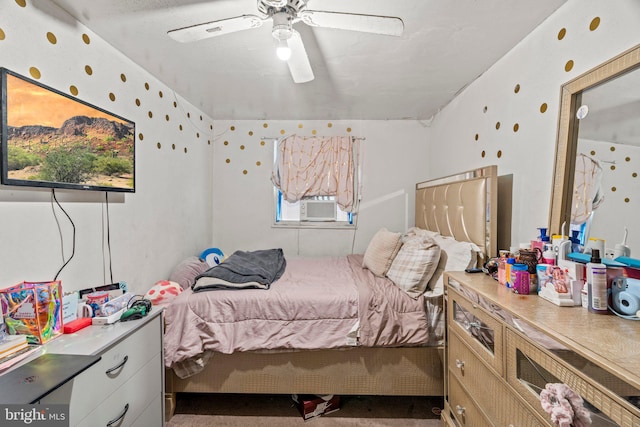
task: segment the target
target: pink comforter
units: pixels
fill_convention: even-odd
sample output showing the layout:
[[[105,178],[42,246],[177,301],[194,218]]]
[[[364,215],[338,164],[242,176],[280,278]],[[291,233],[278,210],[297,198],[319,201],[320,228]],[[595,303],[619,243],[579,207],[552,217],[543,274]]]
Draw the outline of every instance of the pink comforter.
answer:
[[[377,278],[368,270],[362,268],[362,255],[350,255],[345,257],[303,258],[287,259],[287,267],[282,277],[271,285],[271,289],[217,290],[194,293],[189,289],[181,293],[165,310],[165,365],[170,368],[175,364],[197,356],[208,350],[229,354],[233,352],[272,349],[323,349],[344,347],[355,344],[347,338],[359,334],[357,345],[368,346],[424,345],[429,339],[429,328],[423,298],[413,299],[387,279]]]

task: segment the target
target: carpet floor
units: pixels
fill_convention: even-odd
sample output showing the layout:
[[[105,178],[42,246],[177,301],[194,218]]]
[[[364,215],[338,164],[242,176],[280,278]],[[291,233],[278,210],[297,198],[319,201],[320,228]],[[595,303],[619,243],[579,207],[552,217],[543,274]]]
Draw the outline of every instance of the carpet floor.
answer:
[[[310,421],[314,427],[362,427],[366,426],[397,427],[440,427],[440,412],[443,407],[443,397],[355,396],[340,396],[340,410],[319,417],[304,421],[290,395],[199,394],[180,393],[177,398],[175,415],[166,423],[166,427],[289,427],[300,426]]]

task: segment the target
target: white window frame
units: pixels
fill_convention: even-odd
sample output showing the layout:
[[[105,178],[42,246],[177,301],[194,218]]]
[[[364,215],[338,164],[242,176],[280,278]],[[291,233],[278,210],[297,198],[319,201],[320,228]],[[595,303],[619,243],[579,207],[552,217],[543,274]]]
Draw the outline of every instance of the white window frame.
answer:
[[[338,205],[337,210],[336,220],[330,221],[304,221],[300,220],[300,202],[290,203],[284,199],[280,190],[274,185],[272,185],[273,191],[273,207],[274,220],[273,227],[278,228],[298,228],[321,229],[352,229],[356,228],[355,219],[355,214],[342,211]],[[335,196],[314,196],[309,199],[328,200],[334,200]],[[274,163],[277,153],[277,145],[278,139],[273,139],[274,155]]]

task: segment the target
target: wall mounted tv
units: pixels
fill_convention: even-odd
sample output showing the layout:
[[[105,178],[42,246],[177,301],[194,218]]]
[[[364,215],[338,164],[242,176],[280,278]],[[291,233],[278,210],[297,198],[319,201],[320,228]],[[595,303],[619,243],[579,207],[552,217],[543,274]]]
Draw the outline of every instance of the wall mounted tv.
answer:
[[[7,185],[102,191],[135,192],[135,123],[6,69],[0,67],[2,91],[0,108],[2,120],[1,136],[2,160],[1,183]]]

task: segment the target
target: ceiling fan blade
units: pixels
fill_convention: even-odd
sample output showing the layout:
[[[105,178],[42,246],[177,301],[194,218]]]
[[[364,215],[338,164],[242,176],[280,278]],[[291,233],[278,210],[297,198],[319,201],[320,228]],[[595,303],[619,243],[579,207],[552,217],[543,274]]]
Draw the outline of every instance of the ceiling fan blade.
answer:
[[[404,29],[403,21],[399,18],[395,17],[344,13],[320,11],[307,10],[300,12],[299,16],[307,25],[319,27],[323,27],[364,32],[395,36],[401,36]]]
[[[203,23],[171,30],[166,33],[175,40],[184,43],[197,41],[208,38],[227,34],[243,30],[260,27],[264,23],[265,19],[259,17],[254,15],[244,15],[236,17]]]
[[[287,61],[291,75],[295,83],[304,83],[314,80],[314,75],[301,36],[297,31],[293,30],[292,36],[288,40],[288,45],[291,50],[291,56]]]

